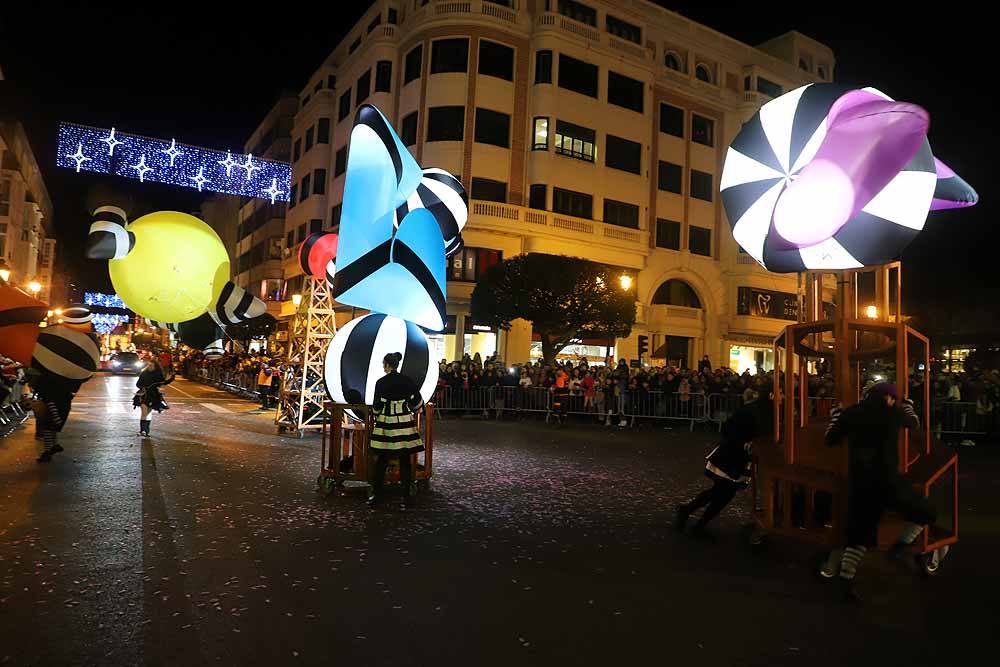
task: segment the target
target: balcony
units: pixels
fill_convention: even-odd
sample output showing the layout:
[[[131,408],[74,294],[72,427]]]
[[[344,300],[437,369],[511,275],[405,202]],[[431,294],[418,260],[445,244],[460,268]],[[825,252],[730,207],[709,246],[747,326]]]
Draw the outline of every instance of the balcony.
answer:
[[[600,45],[619,54],[625,54],[639,60],[648,61],[654,59],[654,52],[639,45],[606,32],[602,31],[597,28],[554,12],[546,12],[538,15],[535,24],[537,29],[542,30],[557,29],[583,38],[596,45]]]
[[[565,241],[590,243],[613,250],[644,254],[649,253],[648,231],[627,228],[598,221],[496,202],[471,200],[469,228],[495,231],[510,234],[547,237]]]
[[[448,18],[467,17],[471,19],[485,19],[491,22],[497,22],[510,26],[518,26],[528,29],[527,14],[486,0],[438,0],[416,10],[404,17],[403,23],[410,27],[414,27],[437,18]]]

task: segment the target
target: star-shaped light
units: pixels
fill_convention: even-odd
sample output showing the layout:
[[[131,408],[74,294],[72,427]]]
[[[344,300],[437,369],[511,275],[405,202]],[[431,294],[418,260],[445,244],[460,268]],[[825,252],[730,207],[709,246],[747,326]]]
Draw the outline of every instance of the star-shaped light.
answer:
[[[144,182],[144,176],[146,172],[152,171],[152,168],[146,166],[145,158],[145,154],[141,154],[140,160],[136,165],[132,165],[132,168],[138,170],[139,178],[140,182]]]
[[[270,196],[271,203],[274,204],[277,196],[285,193],[278,189],[276,183],[277,178],[273,178],[271,185],[268,189],[263,190],[264,193]]]
[[[115,129],[116,128],[112,127],[109,136],[100,140],[108,144],[109,148],[109,156],[113,155],[114,148],[118,145],[122,144],[125,142],[118,141],[115,137]]]
[[[245,169],[247,173],[246,177],[247,181],[251,180],[253,171],[261,169],[252,163],[252,155],[247,153],[245,163],[239,166]]]
[[[163,150],[160,152],[167,154],[170,159],[170,166],[174,168],[174,163],[176,158],[183,153],[176,148],[176,140],[172,138],[171,144],[169,149]]]
[[[92,158],[85,157],[82,152],[82,142],[78,144],[78,148],[76,154],[71,154],[66,157],[76,160],[76,172],[79,173],[83,162],[92,160]]]
[[[231,171],[234,166],[239,166],[238,162],[232,159],[231,152],[227,150],[227,154],[225,160],[216,161],[217,163],[225,167],[226,171],[227,178],[231,176]]]
[[[204,171],[204,167],[200,167],[198,173],[195,177],[187,177],[191,180],[195,181],[199,192],[203,191],[202,190],[203,184],[210,181],[204,177],[203,173]]]

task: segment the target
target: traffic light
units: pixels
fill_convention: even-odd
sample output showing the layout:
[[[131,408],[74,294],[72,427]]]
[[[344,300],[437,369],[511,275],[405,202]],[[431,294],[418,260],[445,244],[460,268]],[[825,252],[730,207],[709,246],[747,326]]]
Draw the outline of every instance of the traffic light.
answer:
[[[638,335],[638,356],[641,358],[648,353],[649,348],[648,345],[648,336],[644,335]]]

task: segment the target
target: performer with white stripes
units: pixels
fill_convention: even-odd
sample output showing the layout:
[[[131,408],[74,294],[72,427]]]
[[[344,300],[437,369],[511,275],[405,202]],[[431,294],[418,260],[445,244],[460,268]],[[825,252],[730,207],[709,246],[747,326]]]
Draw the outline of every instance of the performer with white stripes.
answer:
[[[149,438],[153,411],[160,412],[169,408],[162,395],[160,388],[173,382],[176,376],[172,375],[168,380],[158,360],[152,359],[147,361],[146,365],[137,380],[136,386],[138,390],[133,399],[133,408],[140,407],[140,430],[138,435]]]
[[[836,571],[836,556],[840,561],[839,577],[846,600],[858,602],[862,599],[854,585],[857,570],[868,548],[876,544],[878,526],[884,511],[891,509],[901,514],[907,523],[893,552],[899,556],[914,542],[926,525],[933,524],[937,514],[926,498],[916,492],[898,471],[898,434],[901,427],[915,429],[919,427],[919,420],[909,399],[900,400],[896,386],[887,382],[879,382],[870,388],[861,402],[846,409],[834,408],[825,436],[826,445],[834,447],[847,438],[849,450],[847,544],[844,549],[834,552],[821,570],[821,576],[831,579]]]
[[[413,505],[413,499],[411,491],[412,479],[411,455],[424,449],[417,428],[415,415],[423,403],[418,387],[412,379],[397,372],[403,357],[401,353],[396,352],[385,355],[382,365],[386,375],[376,383],[373,409],[376,414],[376,423],[371,435],[371,447],[377,454],[375,471],[372,481],[372,491],[367,504],[374,508],[380,496],[390,456],[398,456],[403,497],[401,510]]]

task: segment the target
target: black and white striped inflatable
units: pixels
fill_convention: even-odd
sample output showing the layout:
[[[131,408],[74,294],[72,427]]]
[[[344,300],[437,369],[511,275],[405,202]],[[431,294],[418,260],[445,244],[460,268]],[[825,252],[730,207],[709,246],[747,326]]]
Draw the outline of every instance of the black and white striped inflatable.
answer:
[[[93,315],[89,308],[79,305],[73,305],[63,310],[61,317],[64,323],[75,325],[85,325],[93,321]]]
[[[135,245],[135,234],[126,230],[127,218],[124,210],[116,206],[100,206],[94,210],[93,215],[94,221],[90,228],[85,253],[86,257],[90,259],[120,259],[125,257]]]
[[[227,282],[217,300],[214,310],[209,313],[215,321],[222,327],[238,323],[264,314],[267,308],[265,303],[231,282]]]
[[[912,106],[914,119],[922,111],[917,106],[898,103],[874,88],[857,89],[835,84],[810,84],[769,101],[745,124],[728,149],[720,182],[721,197],[736,241],[751,256],[769,270],[777,272],[848,269],[881,264],[898,259],[904,248],[923,228],[936,185],[935,161],[925,137],[913,156],[890,143],[887,148],[879,143],[878,127],[867,129],[873,140],[858,151],[874,146],[869,155],[859,151],[856,158],[869,161],[876,171],[901,156],[899,168],[883,188],[870,194],[850,181],[833,161],[828,185],[810,190],[826,203],[836,185],[836,203],[846,207],[846,221],[829,236],[818,234],[821,240],[795,243],[781,237],[775,226],[787,218],[806,231],[831,207],[810,203],[809,190],[795,189],[795,215],[778,217],[777,212],[792,210],[785,194],[793,191],[796,180],[816,157],[840,150],[843,155],[854,145],[838,134],[834,143],[825,142],[829,133],[841,132],[837,125],[844,118],[843,109],[859,109],[862,104],[889,104],[877,112],[902,117]],[[865,118],[860,113],[854,120]]]
[[[82,382],[90,379],[97,370],[100,357],[100,350],[97,342],[92,335],[61,325],[55,325],[43,328],[39,334],[32,356],[32,367],[69,380]]]
[[[179,323],[164,323],[145,318],[145,322],[151,327],[170,331],[183,343],[193,348],[200,349],[206,358],[212,359],[221,357],[225,353],[223,337],[224,332],[210,312],[206,313],[193,320]]]
[[[437,168],[423,169],[421,181],[417,188],[402,205],[396,209],[393,222],[394,228],[397,230],[402,220],[410,210],[425,208],[433,214],[439,225],[445,244],[446,257],[455,254],[464,246],[460,233],[468,221],[468,199],[466,191],[459,180],[447,171]]]
[[[398,318],[376,313],[355,319],[339,330],[328,347],[325,359],[324,378],[328,395],[334,402],[372,405],[376,381],[384,376],[383,359],[386,354],[397,352],[403,355],[398,372],[411,378],[420,389],[420,395],[426,401],[430,400],[438,381],[438,366],[432,355],[430,344],[422,329],[416,325]]]

